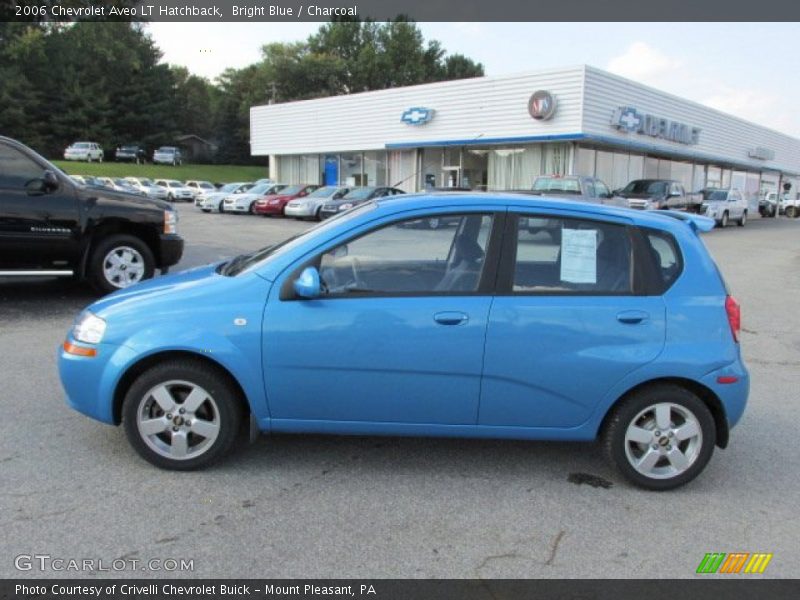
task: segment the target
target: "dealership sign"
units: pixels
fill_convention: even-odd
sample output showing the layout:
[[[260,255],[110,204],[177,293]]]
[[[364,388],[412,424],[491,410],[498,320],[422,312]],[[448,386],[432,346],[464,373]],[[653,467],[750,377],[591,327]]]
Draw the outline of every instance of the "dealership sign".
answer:
[[[407,124],[416,126],[423,125],[431,121],[435,114],[435,110],[421,107],[413,107],[404,111],[401,117],[401,121]]]
[[[686,124],[641,112],[630,106],[616,108],[611,119],[611,125],[623,132],[640,134],[689,145],[697,144],[699,140],[700,128],[690,126]]]
[[[755,158],[761,160],[774,160],[775,154],[773,150],[767,148],[761,147],[757,147],[748,149],[748,157]]]
[[[548,120],[554,115],[557,105],[556,98],[550,92],[543,90],[538,90],[529,98],[528,108],[530,116],[537,120]]]

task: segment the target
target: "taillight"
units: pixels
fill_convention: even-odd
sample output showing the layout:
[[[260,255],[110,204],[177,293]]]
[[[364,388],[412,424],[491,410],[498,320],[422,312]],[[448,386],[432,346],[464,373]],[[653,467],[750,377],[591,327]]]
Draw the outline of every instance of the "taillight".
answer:
[[[739,303],[737,302],[735,298],[730,295],[726,297],[725,307],[731,331],[735,342],[739,343],[739,334],[741,326],[741,311]]]

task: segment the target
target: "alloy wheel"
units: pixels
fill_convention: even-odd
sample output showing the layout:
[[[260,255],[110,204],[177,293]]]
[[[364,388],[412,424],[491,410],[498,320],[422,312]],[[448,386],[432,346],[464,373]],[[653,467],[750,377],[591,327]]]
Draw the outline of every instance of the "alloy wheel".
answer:
[[[145,262],[143,257],[139,251],[129,246],[119,246],[112,249],[107,253],[102,262],[103,274],[106,280],[112,285],[117,288],[125,288],[141,281],[145,273]]]

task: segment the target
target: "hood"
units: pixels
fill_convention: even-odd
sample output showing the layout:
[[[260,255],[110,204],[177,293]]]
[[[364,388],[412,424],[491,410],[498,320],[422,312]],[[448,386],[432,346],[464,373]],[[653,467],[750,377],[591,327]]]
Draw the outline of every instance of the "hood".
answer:
[[[91,199],[102,198],[114,201],[123,201],[127,204],[137,204],[149,208],[157,208],[163,210],[174,210],[173,206],[167,202],[143,195],[122,191],[112,189],[100,186],[76,186],[81,197],[85,199]]]
[[[241,307],[255,303],[262,306],[266,300],[271,283],[254,273],[242,274],[236,277],[229,277],[218,274],[216,270],[220,263],[214,263],[146,281],[102,298],[88,307],[91,312],[107,321],[107,329],[103,341],[112,344],[121,344],[138,332],[170,326],[190,326],[204,323],[204,313],[210,314],[222,310],[233,313]]]

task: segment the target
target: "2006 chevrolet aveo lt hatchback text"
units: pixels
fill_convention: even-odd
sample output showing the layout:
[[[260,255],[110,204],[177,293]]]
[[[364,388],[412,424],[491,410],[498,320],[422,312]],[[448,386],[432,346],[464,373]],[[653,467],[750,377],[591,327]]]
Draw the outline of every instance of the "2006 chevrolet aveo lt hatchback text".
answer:
[[[99,300],[80,315],[60,351],[60,374],[72,407],[104,423],[123,424],[131,445],[149,462],[164,468],[193,470],[228,452],[247,418],[263,432],[454,436],[560,440],[601,440],[610,459],[630,481],[650,489],[669,489],[690,481],[707,465],[715,446],[726,447],[730,428],[743,416],[750,382],[738,346],[740,312],[698,234],[714,222],[698,215],[646,213],[559,200],[502,195],[448,194],[386,198],[364,204],[282,243],[250,254],[142,283]],[[431,230],[413,226],[420,220],[447,216],[448,227]]]

